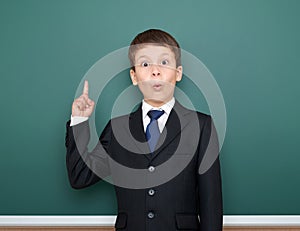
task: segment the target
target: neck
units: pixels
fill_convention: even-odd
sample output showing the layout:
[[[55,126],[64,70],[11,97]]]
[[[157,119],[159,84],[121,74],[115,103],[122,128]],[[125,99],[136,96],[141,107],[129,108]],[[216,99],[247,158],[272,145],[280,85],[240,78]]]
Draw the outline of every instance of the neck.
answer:
[[[159,101],[145,100],[145,102],[154,107],[157,107],[158,108],[165,104],[165,102]]]
[[[155,100],[151,99],[144,99],[144,101],[153,107],[154,107],[158,108],[162,106],[171,100],[172,98],[171,99],[164,101]]]

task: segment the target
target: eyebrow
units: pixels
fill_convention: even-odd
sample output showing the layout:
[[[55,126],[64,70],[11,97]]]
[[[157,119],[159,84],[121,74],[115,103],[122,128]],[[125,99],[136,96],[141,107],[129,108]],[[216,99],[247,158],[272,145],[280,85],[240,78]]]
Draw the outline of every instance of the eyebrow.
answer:
[[[161,56],[166,56],[164,55],[170,56],[170,54],[168,53],[165,53],[161,54]]]
[[[138,57],[137,60],[137,61],[143,58],[150,58],[146,55],[142,55]],[[170,54],[168,53],[163,53],[159,56],[161,57],[166,56],[170,56]]]
[[[148,56],[144,55],[140,56],[137,58],[137,61],[144,58],[150,58]]]

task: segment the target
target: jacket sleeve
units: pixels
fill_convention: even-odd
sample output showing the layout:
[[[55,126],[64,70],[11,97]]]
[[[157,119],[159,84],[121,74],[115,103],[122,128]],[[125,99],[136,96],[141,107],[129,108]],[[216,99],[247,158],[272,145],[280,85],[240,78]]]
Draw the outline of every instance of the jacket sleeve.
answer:
[[[220,169],[219,154],[219,145],[216,131],[212,120],[210,116],[207,116],[202,127],[200,137],[199,160],[198,179],[199,207],[199,211],[201,231],[221,231],[223,224],[223,216],[222,193],[222,189]]]
[[[65,141],[66,151],[66,163],[69,181],[72,187],[76,189],[84,188],[94,184],[106,176],[110,175],[107,154],[109,148],[111,135],[111,130],[109,124],[105,128],[100,137],[99,141],[93,150],[89,153],[87,146],[89,142],[90,138],[90,134],[89,123],[88,121],[83,122],[74,126],[70,127],[70,121],[68,121],[66,125],[66,137]]]

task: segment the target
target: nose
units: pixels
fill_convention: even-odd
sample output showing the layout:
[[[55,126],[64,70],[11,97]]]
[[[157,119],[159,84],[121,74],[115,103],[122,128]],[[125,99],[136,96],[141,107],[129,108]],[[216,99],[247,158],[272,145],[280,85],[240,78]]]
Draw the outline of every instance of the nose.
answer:
[[[152,77],[159,77],[161,73],[160,74],[160,70],[158,66],[159,65],[152,65]]]

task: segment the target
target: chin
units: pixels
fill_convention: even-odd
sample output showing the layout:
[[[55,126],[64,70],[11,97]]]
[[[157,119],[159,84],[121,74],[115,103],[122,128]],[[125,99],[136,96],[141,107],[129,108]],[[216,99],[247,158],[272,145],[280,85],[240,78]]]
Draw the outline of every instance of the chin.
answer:
[[[161,97],[154,96],[150,97],[144,97],[145,101],[149,102],[156,105],[160,105],[160,106],[168,102],[173,98],[171,97],[172,98]]]

